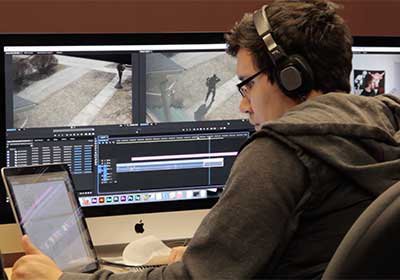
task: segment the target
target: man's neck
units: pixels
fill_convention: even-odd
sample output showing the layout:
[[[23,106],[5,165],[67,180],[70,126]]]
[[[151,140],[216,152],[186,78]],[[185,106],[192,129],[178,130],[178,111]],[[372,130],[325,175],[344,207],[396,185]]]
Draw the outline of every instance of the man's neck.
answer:
[[[313,90],[308,94],[307,99],[309,99],[319,96],[323,95],[323,93],[321,91]]]

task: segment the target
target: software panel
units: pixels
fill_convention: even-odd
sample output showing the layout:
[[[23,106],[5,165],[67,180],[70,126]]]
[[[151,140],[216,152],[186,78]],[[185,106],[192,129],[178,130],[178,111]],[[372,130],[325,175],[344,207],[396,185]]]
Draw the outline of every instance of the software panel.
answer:
[[[5,140],[2,144],[6,156],[2,165],[17,166],[62,162],[67,163],[72,173],[80,203],[84,210],[95,245],[125,243],[151,233],[162,239],[180,239],[190,237],[206,212],[216,201],[221,192],[239,148],[248,137],[252,129],[245,116],[239,113],[240,94],[236,91],[235,60],[226,53],[222,34],[181,34],[88,35],[9,35],[3,44],[4,121]]]

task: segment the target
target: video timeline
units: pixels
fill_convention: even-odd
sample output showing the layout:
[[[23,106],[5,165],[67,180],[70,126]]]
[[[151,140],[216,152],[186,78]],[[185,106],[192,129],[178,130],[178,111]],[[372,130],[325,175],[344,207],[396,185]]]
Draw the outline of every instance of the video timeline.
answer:
[[[184,190],[196,188],[204,188],[224,185],[240,146],[249,136],[249,132],[224,132],[219,133],[184,134],[174,135],[164,135],[132,137],[121,137],[99,136],[96,143],[97,187],[97,195],[104,195],[118,193],[140,192],[177,190]]]

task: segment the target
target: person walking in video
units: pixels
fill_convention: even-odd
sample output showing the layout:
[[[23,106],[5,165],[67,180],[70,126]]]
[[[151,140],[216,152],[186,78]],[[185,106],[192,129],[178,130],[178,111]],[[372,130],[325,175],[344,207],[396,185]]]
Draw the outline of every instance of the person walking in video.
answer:
[[[114,87],[117,89],[121,89],[123,88],[122,85],[122,76],[124,69],[125,71],[125,66],[123,64],[119,63],[117,66],[118,75],[119,79],[117,83]]]
[[[206,82],[207,88],[208,86],[208,91],[205,100],[206,103],[208,99],[211,93],[212,93],[212,98],[211,103],[214,101],[216,92],[216,85],[220,80],[217,76],[216,74],[211,75],[213,76],[207,77]]]

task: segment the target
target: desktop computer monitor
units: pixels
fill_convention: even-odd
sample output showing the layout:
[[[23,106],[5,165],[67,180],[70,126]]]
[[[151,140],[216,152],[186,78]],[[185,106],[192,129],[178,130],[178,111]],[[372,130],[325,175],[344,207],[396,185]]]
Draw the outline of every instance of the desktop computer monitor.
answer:
[[[353,58],[353,68],[350,79],[353,93],[358,95],[371,96],[382,94],[391,94],[400,97],[400,38],[396,37],[354,37]]]
[[[27,34],[1,35],[1,112],[1,166],[20,166],[62,162],[68,164],[76,187],[76,192],[84,213],[95,245],[125,243],[149,234],[165,240],[190,238],[203,217],[219,197],[241,144],[248,138],[252,130],[245,114],[241,114],[238,109],[241,97],[236,88],[235,59],[226,54],[223,33],[176,33],[172,34]],[[17,229],[9,225],[13,220],[1,185],[1,202],[2,224],[0,230],[9,235]]]

